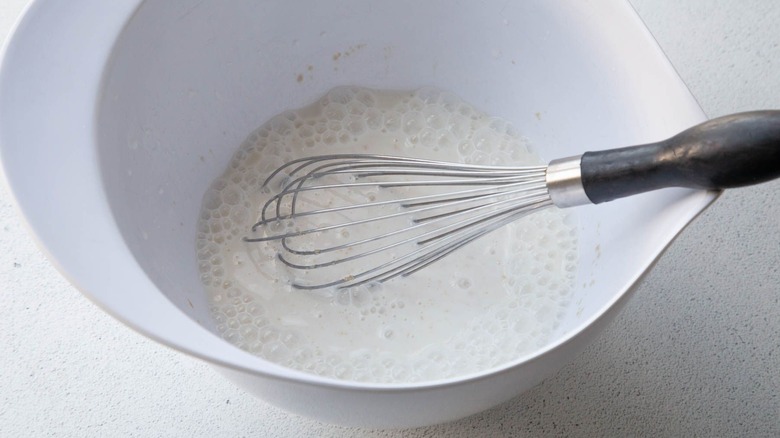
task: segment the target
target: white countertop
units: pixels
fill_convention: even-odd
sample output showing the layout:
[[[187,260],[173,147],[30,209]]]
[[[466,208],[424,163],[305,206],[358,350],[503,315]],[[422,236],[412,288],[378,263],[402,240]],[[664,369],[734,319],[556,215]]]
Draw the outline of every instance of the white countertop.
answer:
[[[780,180],[757,187],[728,191],[684,232],[666,253],[611,328],[576,360],[529,392],[492,410],[453,423],[406,431],[371,431],[336,427],[288,414],[247,394],[220,377],[205,364],[175,352],[133,332],[95,307],[63,279],[32,242],[4,187],[0,187],[0,437],[53,436],[195,436],[202,437],[262,436],[285,437],[334,436],[342,437],[613,436],[780,436]],[[780,3],[770,0],[631,0],[709,117],[745,110],[780,107]],[[0,7],[0,42],[7,36],[11,26],[29,0],[2,0]]]

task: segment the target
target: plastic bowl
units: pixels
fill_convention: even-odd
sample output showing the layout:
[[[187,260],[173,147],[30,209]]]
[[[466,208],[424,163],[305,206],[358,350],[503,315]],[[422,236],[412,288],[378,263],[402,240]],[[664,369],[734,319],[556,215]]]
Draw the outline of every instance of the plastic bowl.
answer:
[[[214,334],[195,264],[194,235],[202,194],[248,133],[281,110],[303,106],[336,85],[357,85],[385,89],[410,89],[428,85],[450,90],[489,113],[515,123],[547,159],[618,146],[658,140],[705,119],[702,112],[634,11],[626,2],[485,2],[347,1],[167,1],[37,0],[31,4],[5,48],[0,72],[0,153],[6,180],[34,234],[63,274],[100,307],[136,330],[164,344],[211,363],[230,380],[284,409],[330,422],[375,427],[410,427],[452,420],[489,408],[522,393],[568,362],[600,332],[675,236],[716,197],[715,193],[667,190],[579,210],[580,262],[571,310],[549,346],[506,365],[460,378],[413,384],[367,384],[325,379],[274,365],[237,349]]]

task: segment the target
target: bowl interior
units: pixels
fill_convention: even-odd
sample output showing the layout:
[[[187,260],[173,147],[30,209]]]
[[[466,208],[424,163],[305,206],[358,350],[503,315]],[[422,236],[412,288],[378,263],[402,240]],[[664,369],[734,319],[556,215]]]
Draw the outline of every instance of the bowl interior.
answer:
[[[336,85],[357,85],[383,89],[411,89],[429,85],[452,91],[491,115],[502,117],[516,125],[547,160],[599,149],[658,140],[701,120],[702,114],[630,9],[542,1],[516,2],[491,1],[451,3],[403,1],[269,2],[237,1],[233,2],[172,0],[142,3],[120,34],[106,68],[96,116],[98,163],[111,212],[134,258],[159,290],[184,313],[210,328],[207,302],[198,278],[194,244],[195,229],[203,193],[214,178],[221,174],[238,146],[251,131],[280,111],[306,105]],[[577,330],[596,317],[631,287],[682,227],[709,201],[701,192],[668,190],[602,205],[579,208],[580,262],[573,305],[557,336]]]

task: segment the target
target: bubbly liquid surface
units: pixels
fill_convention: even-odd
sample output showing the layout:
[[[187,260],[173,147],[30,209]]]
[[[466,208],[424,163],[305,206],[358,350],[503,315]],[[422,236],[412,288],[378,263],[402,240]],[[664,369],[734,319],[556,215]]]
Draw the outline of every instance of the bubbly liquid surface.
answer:
[[[198,260],[202,283],[209,296],[213,318],[219,333],[228,341],[249,352],[282,365],[323,376],[349,380],[382,383],[436,380],[481,371],[513,360],[544,345],[567,311],[577,263],[576,231],[569,211],[551,208],[533,214],[489,234],[414,275],[379,285],[373,284],[346,291],[307,292],[290,288],[292,272],[277,261],[275,244],[243,242],[269,194],[260,188],[267,175],[285,162],[305,156],[340,153],[366,153],[396,155],[477,164],[506,165],[536,165],[542,162],[515,129],[500,119],[489,117],[450,93],[428,88],[407,92],[390,92],[351,87],[334,89],[313,105],[276,116],[249,136],[233,158],[227,171],[214,182],[204,197],[197,235]]]

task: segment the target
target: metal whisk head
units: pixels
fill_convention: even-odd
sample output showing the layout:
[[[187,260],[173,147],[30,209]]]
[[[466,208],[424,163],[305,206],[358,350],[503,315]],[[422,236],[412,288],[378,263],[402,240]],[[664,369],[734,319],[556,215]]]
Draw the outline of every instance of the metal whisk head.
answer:
[[[293,285],[297,289],[312,290],[333,287],[344,288],[385,281],[417,272],[479,238],[531,212],[553,205],[545,181],[546,166],[522,167],[481,166],[393,156],[362,154],[343,154],[310,157],[289,162],[274,171],[263,184],[270,197],[262,208],[258,222],[252,228],[252,236],[243,238],[248,242],[276,242],[279,248],[278,259],[285,265],[299,272]]]

